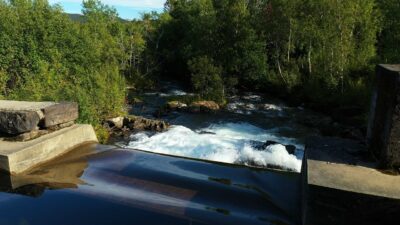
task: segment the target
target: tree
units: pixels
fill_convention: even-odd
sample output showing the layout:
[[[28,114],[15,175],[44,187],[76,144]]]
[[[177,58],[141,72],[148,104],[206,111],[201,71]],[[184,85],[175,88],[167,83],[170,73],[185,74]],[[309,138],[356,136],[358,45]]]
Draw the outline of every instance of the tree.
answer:
[[[221,77],[222,68],[215,66],[211,59],[206,56],[201,56],[193,59],[188,62],[189,71],[191,72],[191,78],[193,85],[195,91],[200,94],[202,98],[216,101],[220,103],[224,103],[224,86]]]
[[[48,101],[77,101],[80,106],[80,121],[97,124],[106,117],[119,114],[124,110],[125,88],[125,82],[120,73],[120,63],[123,53],[119,47],[117,37],[113,35],[120,25],[120,23],[114,9],[105,6],[97,1],[85,1],[84,8],[85,17],[84,22],[74,22],[66,15],[58,5],[52,6],[45,0],[16,0],[10,1],[0,0],[0,56],[0,94],[1,98],[21,100]]]
[[[381,59],[383,63],[389,63],[396,64],[400,62],[400,17],[399,13],[400,9],[400,2],[396,0],[387,0],[383,1],[377,1],[382,13],[383,27],[379,37],[379,54]]]

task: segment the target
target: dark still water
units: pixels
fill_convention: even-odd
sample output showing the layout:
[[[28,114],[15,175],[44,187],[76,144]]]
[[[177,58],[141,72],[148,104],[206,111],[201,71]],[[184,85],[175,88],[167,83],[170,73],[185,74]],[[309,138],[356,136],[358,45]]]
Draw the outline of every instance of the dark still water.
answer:
[[[215,163],[154,154],[133,150],[118,149],[97,145],[89,145],[79,148],[59,159],[23,175],[15,176],[0,175],[0,225],[20,225],[95,225],[110,224],[114,225],[135,224],[144,225],[161,224],[165,225],[224,224],[256,225],[261,224],[299,224],[300,199],[300,173],[280,172],[264,169],[258,169],[219,163]]]

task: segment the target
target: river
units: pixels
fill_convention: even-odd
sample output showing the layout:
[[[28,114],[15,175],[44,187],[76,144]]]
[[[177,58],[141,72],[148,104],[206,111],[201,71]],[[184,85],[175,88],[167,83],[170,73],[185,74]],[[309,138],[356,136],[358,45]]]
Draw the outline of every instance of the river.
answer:
[[[312,116],[317,117],[315,113],[299,107],[290,107],[277,99],[253,93],[244,93],[229,97],[227,106],[218,113],[197,113],[173,112],[160,118],[173,125],[168,131],[161,133],[142,132],[131,135],[127,143],[119,143],[124,147],[171,155],[228,163],[260,167],[277,167],[293,171],[300,172],[302,159],[304,154],[304,145],[307,137],[318,135],[319,131],[302,124],[303,120],[308,119]],[[183,91],[173,84],[165,84],[163,91],[138,94],[134,95],[144,102],[131,107],[130,114],[139,115],[149,118],[153,118],[156,111],[169,100],[192,94]],[[290,145],[295,148],[294,154],[289,154],[284,145]],[[257,147],[268,141],[275,143],[262,148]]]

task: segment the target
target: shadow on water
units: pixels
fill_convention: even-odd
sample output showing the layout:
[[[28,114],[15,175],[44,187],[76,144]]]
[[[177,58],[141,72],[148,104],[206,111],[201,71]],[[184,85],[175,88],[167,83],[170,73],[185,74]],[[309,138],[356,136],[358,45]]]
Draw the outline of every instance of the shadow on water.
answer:
[[[0,224],[24,224],[37,225],[56,224],[60,225],[81,224],[198,224],[298,224],[300,207],[299,192],[299,174],[280,172],[228,165],[161,155],[133,150],[118,149],[97,145],[86,145],[71,152],[58,159],[17,176],[0,174]]]

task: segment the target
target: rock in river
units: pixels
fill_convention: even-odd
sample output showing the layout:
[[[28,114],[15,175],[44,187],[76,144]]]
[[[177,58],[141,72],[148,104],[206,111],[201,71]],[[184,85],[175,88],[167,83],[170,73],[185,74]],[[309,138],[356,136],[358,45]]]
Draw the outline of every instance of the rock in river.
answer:
[[[253,142],[252,144],[253,148],[257,149],[258,150],[265,150],[268,146],[280,144],[281,143],[276,142],[274,141],[267,141],[265,142]],[[296,148],[296,146],[292,145],[285,145],[281,144],[281,145],[285,146],[286,151],[290,154],[295,154]]]
[[[122,129],[124,125],[124,117],[118,117],[114,118],[111,118],[106,120],[106,121],[110,127],[114,127],[118,129]]]
[[[119,117],[108,119],[105,124],[115,132],[122,131],[148,131],[161,132],[166,130],[169,128],[169,124],[167,122],[160,120],[147,119],[147,118],[136,116],[129,116],[125,117]]]
[[[197,101],[190,104],[189,109],[189,111],[194,113],[203,112],[215,112],[219,110],[220,110],[220,108],[218,104],[216,102],[212,101]]]
[[[167,103],[164,108],[169,111],[176,111],[185,110],[187,108],[187,104],[177,101],[171,101]]]
[[[131,130],[141,130],[152,131],[161,132],[167,130],[169,126],[169,124],[164,121],[160,120],[154,120],[136,116],[130,116],[124,118],[124,127],[126,127],[130,129]]]

